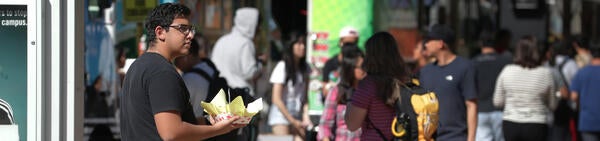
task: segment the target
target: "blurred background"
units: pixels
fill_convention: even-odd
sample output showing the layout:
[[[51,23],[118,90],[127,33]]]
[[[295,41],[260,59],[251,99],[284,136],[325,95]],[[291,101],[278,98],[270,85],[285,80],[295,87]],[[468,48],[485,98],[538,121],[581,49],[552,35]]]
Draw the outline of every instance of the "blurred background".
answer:
[[[417,62],[413,57],[415,46],[429,27],[435,24],[445,24],[456,30],[458,55],[470,58],[479,53],[479,39],[482,32],[494,32],[505,30],[512,32],[511,45],[524,35],[533,35],[545,45],[555,45],[566,47],[565,41],[574,34],[592,39],[598,39],[600,31],[600,0],[85,0],[86,4],[85,13],[85,83],[86,87],[85,100],[85,140],[93,140],[95,134],[102,141],[105,136],[118,141],[120,137],[118,114],[119,108],[118,101],[120,85],[127,68],[147,47],[143,21],[148,12],[161,3],[171,2],[184,4],[192,10],[191,22],[205,39],[209,51],[218,38],[231,31],[235,10],[242,7],[254,7],[260,10],[259,26],[254,39],[257,56],[268,58],[264,63],[266,67],[262,76],[253,82],[257,96],[270,100],[265,103],[270,104],[271,86],[268,81],[271,70],[280,59],[281,51],[276,42],[287,41],[294,32],[307,34],[308,60],[317,69],[322,68],[326,60],[339,52],[338,42],[340,30],[345,27],[352,27],[360,33],[358,47],[363,48],[364,42],[376,31],[387,31],[395,37],[405,61],[415,66]],[[309,93],[309,113],[316,118],[321,114],[323,108],[319,91],[311,86]],[[288,137],[269,136],[271,129],[263,120],[260,129],[259,140],[277,140]],[[321,77],[316,74],[310,77],[316,80]]]

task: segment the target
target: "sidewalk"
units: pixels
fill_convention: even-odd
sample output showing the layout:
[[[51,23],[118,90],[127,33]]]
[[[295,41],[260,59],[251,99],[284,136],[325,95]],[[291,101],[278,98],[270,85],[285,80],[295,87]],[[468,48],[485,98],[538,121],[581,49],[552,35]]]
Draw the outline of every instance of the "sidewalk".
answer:
[[[293,136],[289,135],[283,135],[281,136],[269,134],[259,134],[258,139],[258,141],[293,141]]]

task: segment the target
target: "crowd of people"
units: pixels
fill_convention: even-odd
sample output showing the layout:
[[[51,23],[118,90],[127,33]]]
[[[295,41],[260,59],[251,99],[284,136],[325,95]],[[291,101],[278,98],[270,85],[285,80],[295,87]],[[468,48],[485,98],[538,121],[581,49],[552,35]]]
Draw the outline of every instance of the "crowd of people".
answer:
[[[314,69],[306,62],[307,55],[306,34],[294,33],[283,44],[280,60],[276,60],[268,80],[272,83],[267,118],[256,118],[249,124],[233,124],[239,117],[235,116],[228,120],[216,122],[204,113],[200,103],[211,96],[210,91],[221,76],[226,82],[226,88],[254,98],[257,94],[250,82],[263,76],[265,58],[257,57],[253,41],[259,14],[256,8],[241,8],[236,11],[232,31],[222,37],[211,48],[189,23],[190,10],[183,5],[166,3],[156,7],[148,16],[145,22],[150,48],[132,64],[124,78],[120,101],[120,119],[122,140],[257,140],[259,121],[267,121],[274,135],[291,135],[296,140],[335,140],[339,141],[374,140],[393,140],[396,134],[392,126],[396,115],[395,106],[401,101],[403,106],[410,106],[410,99],[399,88],[418,79],[418,85],[436,94],[439,104],[439,123],[433,139],[438,140],[496,141],[571,140],[595,141],[600,140],[600,88],[595,85],[600,81],[600,45],[577,35],[559,45],[545,43],[532,36],[520,37],[514,47],[510,47],[511,37],[510,31],[482,32],[480,36],[480,54],[471,58],[457,55],[456,35],[452,29],[443,25],[432,25],[414,49],[415,65],[408,65],[401,53],[395,37],[386,32],[376,32],[364,43],[364,52],[359,47],[357,30],[345,27],[340,33],[339,45],[341,52],[328,60],[322,72],[322,91],[325,107],[320,119],[316,138],[309,137],[307,127],[312,125],[307,110],[307,96],[309,84],[309,76]],[[416,140],[420,133],[415,131],[410,140]],[[339,78],[332,79],[331,72],[340,73]]]

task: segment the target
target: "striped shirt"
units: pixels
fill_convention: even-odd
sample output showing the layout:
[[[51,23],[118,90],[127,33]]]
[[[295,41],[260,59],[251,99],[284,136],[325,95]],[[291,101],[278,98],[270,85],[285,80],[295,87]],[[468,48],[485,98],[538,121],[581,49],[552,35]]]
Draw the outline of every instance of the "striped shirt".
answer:
[[[494,95],[494,105],[498,107],[504,107],[504,113],[503,118],[504,120],[518,123],[533,123],[546,124],[549,111],[549,101],[553,99],[555,90],[551,69],[546,67],[526,68],[514,64],[510,64],[505,67],[500,74],[497,80]]]
[[[361,127],[362,133],[360,139],[366,141],[376,141],[383,140],[375,128],[380,130],[384,135],[387,139],[385,140],[390,140],[392,136],[391,129],[390,129],[393,118],[395,115],[395,110],[391,107],[386,105],[385,102],[380,99],[378,95],[375,82],[373,78],[368,76],[362,80],[356,90],[351,99],[352,100],[350,104],[357,107],[362,108],[367,110],[367,116],[362,123]],[[374,123],[372,125],[368,122]]]

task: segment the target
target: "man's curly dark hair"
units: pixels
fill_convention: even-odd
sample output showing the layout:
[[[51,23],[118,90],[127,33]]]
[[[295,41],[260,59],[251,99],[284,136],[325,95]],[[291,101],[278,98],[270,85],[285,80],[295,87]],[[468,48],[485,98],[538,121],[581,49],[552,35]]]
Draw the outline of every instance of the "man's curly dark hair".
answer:
[[[158,6],[151,11],[148,15],[145,20],[145,28],[147,32],[148,37],[147,40],[151,45],[155,43],[156,41],[156,35],[154,31],[157,26],[162,26],[168,31],[169,28],[166,28],[167,27],[173,22],[175,18],[185,18],[189,17],[191,12],[189,8],[181,4],[169,3],[165,3]]]

